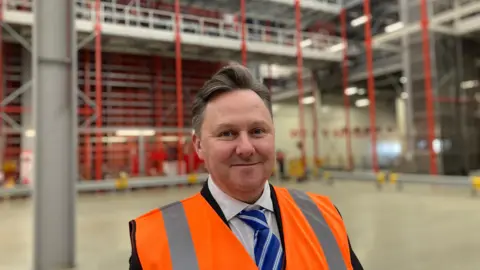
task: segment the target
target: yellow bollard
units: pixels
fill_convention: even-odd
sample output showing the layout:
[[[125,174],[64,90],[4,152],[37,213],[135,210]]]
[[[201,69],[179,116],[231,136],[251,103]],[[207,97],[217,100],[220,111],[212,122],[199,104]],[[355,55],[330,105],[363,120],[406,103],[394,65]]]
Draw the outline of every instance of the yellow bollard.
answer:
[[[293,177],[299,177],[304,176],[304,169],[301,160],[297,159],[293,160],[292,159],[289,163],[289,175]]]
[[[116,179],[115,184],[117,190],[124,190],[128,188],[128,174],[124,172],[122,172],[119,174],[119,178]]]
[[[389,179],[391,184],[395,184],[396,183],[398,178],[398,174],[396,173],[391,173],[389,177],[391,179]]]
[[[4,185],[6,189],[11,189],[15,187],[15,179],[12,177],[11,177],[7,179],[5,185]]]
[[[480,176],[473,176],[472,179],[472,185],[474,190],[479,191],[480,191]]]
[[[16,184],[15,183],[15,179],[14,177],[10,177],[6,179],[4,186],[5,189],[12,189],[14,188]],[[11,199],[10,195],[5,195],[3,198],[8,201],[10,199]]]
[[[197,174],[190,174],[187,176],[187,180],[189,184],[194,184],[198,182],[198,178]]]
[[[386,176],[384,172],[380,172],[378,173],[377,174],[377,182],[380,184],[384,184],[386,179],[385,180]]]

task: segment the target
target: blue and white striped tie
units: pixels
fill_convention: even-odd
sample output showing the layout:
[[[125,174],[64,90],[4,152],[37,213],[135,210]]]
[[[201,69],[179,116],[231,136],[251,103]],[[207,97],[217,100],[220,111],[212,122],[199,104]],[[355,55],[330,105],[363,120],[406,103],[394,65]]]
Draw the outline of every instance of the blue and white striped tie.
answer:
[[[259,270],[278,270],[282,269],[283,259],[283,250],[280,241],[273,233],[268,226],[264,213],[260,210],[250,210],[246,211],[242,211],[238,216],[241,220],[251,227],[254,231],[254,241],[255,245],[254,247],[255,261]]]

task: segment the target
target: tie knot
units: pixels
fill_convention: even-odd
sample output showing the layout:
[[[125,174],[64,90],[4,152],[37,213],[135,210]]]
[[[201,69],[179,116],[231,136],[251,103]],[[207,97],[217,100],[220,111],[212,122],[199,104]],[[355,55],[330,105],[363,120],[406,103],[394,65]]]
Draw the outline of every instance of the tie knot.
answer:
[[[238,216],[238,218],[239,218],[253,229],[256,231],[269,228],[268,225],[264,212],[261,210],[245,210],[241,212],[240,212]]]

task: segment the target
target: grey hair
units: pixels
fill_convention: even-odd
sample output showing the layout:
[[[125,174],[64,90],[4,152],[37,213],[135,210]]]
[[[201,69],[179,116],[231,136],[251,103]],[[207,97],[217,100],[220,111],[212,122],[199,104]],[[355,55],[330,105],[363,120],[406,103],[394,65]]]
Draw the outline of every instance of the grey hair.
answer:
[[[272,115],[272,108],[270,92],[262,83],[255,79],[247,68],[237,63],[233,63],[222,68],[216,73],[204,84],[195,97],[192,108],[192,124],[195,134],[200,135],[201,127],[203,123],[203,118],[205,109],[210,100],[219,95],[227,92],[241,90],[250,90],[257,94],[265,104],[271,115]]]

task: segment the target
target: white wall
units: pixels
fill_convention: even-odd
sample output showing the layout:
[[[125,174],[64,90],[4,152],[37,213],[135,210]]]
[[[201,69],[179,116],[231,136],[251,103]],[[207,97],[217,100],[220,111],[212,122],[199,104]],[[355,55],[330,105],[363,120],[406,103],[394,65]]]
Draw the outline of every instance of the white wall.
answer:
[[[334,137],[333,131],[340,130],[345,126],[345,117],[343,105],[327,105],[318,109],[319,143],[319,150],[320,156],[325,162],[327,166],[338,167],[347,167],[346,140],[345,136]],[[389,164],[395,156],[391,154],[397,152],[401,149],[394,106],[391,108],[378,104],[377,107],[377,126],[383,130],[378,134],[377,145],[377,149],[379,157],[379,164],[384,165]],[[301,138],[291,138],[291,131],[299,128],[299,112],[298,105],[293,105],[279,104],[278,109],[274,113],[274,117],[276,132],[276,148],[285,151],[288,159],[300,157],[300,151],[296,148],[296,144]],[[352,149],[355,167],[359,169],[371,167],[371,138],[369,133],[363,135],[362,137],[352,136]],[[361,108],[351,107],[351,128],[360,127],[363,131],[370,126],[369,113],[368,107]],[[305,105],[305,126],[307,130],[306,149],[309,160],[313,160],[314,149],[313,136],[312,105]],[[386,133],[387,126],[393,128],[394,132]],[[324,136],[322,130],[329,130],[329,136]]]

